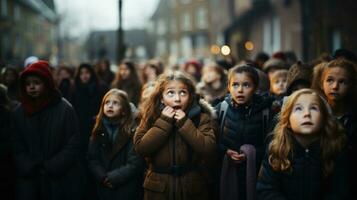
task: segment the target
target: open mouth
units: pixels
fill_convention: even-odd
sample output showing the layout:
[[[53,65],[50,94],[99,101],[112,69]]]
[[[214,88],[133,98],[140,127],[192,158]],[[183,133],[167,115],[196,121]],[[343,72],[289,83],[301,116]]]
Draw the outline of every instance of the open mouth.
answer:
[[[239,100],[242,100],[246,97],[242,96],[237,96],[236,98]]]
[[[330,93],[331,96],[338,97],[340,95],[337,93]]]
[[[311,122],[305,122],[300,125],[306,126],[310,126],[314,124]]]
[[[177,110],[181,109],[181,106],[173,106],[173,109]]]

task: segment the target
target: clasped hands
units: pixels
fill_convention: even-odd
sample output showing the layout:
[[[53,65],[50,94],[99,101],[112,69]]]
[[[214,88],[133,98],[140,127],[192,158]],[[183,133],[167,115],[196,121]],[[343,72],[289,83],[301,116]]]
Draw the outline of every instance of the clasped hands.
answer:
[[[169,118],[173,118],[177,121],[178,121],[184,118],[186,115],[184,111],[180,109],[175,109],[169,106],[167,106],[163,109],[162,114],[165,116]]]

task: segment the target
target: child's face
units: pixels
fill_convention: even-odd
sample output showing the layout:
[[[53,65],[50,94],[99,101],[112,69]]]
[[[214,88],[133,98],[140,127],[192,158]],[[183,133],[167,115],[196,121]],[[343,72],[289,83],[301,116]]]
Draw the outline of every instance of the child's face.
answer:
[[[163,92],[162,102],[165,106],[169,106],[177,110],[181,109],[181,110],[185,111],[188,106],[190,95],[187,86],[183,83],[179,81],[170,81],[166,86]]]
[[[104,104],[104,115],[109,118],[112,118],[119,117],[119,116],[121,112],[122,106],[118,97],[114,95],[109,95],[105,101]]]
[[[80,70],[80,74],[79,76],[82,83],[84,83],[84,84],[89,82],[91,78],[91,76],[90,72],[87,68],[83,68]]]
[[[246,104],[250,102],[255,91],[255,86],[251,78],[245,73],[235,73],[232,77],[229,83],[229,87],[228,88],[231,95],[233,99],[238,105],[242,105]]]
[[[293,132],[293,133],[298,134],[308,135],[318,133],[319,129],[320,131],[322,117],[321,115],[320,106],[316,96],[309,94],[302,94],[302,95],[298,97],[292,109],[289,119],[289,124]]]
[[[196,67],[193,65],[191,64],[187,66],[186,71],[187,73],[191,75],[195,75],[197,72]]]
[[[125,64],[121,64],[123,65],[120,65],[119,69],[119,73],[121,77],[121,78],[125,80],[129,78],[130,74],[130,70]]]
[[[25,87],[27,95],[28,95],[33,98],[37,98],[41,96],[43,93],[45,89],[44,81],[39,77],[37,76],[29,75],[25,80]]]
[[[287,81],[286,77],[282,76],[276,78],[271,81],[272,85],[271,83],[271,92],[276,95],[280,95],[286,92],[286,89]]]
[[[344,99],[348,93],[349,87],[349,80],[348,75],[345,69],[338,67],[332,67],[334,68],[330,68],[325,72],[325,76],[323,78],[323,90],[326,96],[329,101],[339,101]]]

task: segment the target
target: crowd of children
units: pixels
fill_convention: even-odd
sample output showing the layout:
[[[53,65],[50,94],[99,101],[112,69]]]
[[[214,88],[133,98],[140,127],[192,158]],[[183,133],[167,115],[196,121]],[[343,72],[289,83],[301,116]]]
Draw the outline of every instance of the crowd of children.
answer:
[[[354,199],[356,189],[352,184],[356,173],[353,158],[356,153],[357,117],[356,113],[357,77],[356,56],[346,50],[338,50],[330,57],[309,64],[299,61],[289,64],[284,54],[280,52],[258,61],[245,60],[229,67],[216,63],[204,65],[197,61],[189,61],[173,70],[167,68],[160,62],[151,60],[141,67],[131,61],[125,60],[119,64],[116,74],[111,71],[109,61],[102,60],[95,66],[88,63],[81,64],[76,70],[67,66],[51,67],[47,61],[35,60],[18,73],[13,67],[2,68],[0,80],[1,144],[0,148],[1,170],[0,190],[11,199],[101,199],[141,199],[152,200],[233,199],[262,200],[289,199],[293,200],[312,199]]]

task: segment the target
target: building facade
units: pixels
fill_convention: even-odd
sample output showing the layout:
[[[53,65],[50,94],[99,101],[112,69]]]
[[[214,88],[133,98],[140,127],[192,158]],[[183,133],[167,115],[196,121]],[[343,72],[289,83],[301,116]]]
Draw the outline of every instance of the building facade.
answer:
[[[57,55],[57,45],[58,41],[57,38],[58,16],[55,10],[55,5],[53,0],[0,0],[0,59],[6,62],[16,62],[21,63],[27,56],[36,56],[45,59],[54,59]]]
[[[228,22],[226,0],[218,1],[220,0],[160,0],[158,6],[151,19],[147,29],[151,40],[151,57],[158,57],[171,64],[180,63],[186,60],[194,58],[197,59],[204,59],[212,57],[210,49],[213,44],[223,43],[223,29]]]
[[[352,0],[347,0],[342,3],[335,0],[326,1],[320,0],[232,0],[232,7],[234,7],[234,18],[232,22],[225,30],[225,40],[232,50],[232,55],[238,59],[242,59],[252,57],[261,51],[271,54],[277,51],[290,52],[294,52],[298,58],[308,61],[316,58],[323,53],[330,53],[339,48],[346,48],[356,52],[357,48],[357,42],[354,37],[357,33],[357,28],[352,20],[357,18],[357,13],[352,9],[357,6],[357,2]]]

